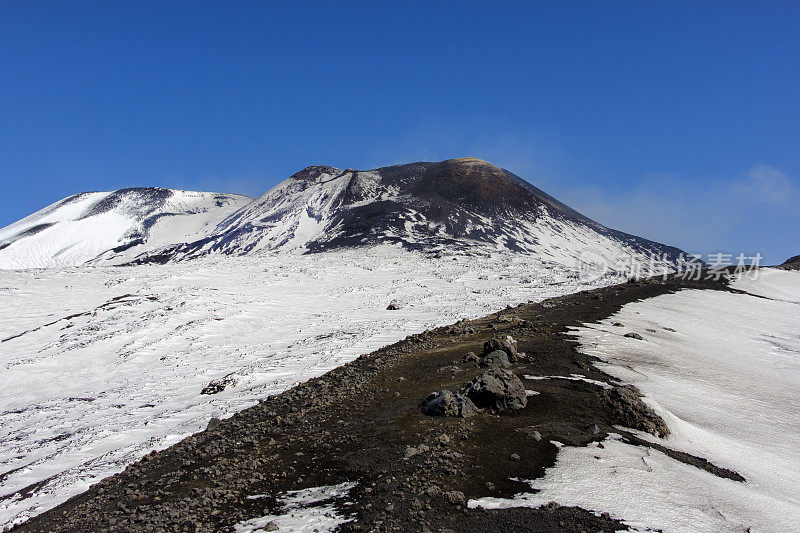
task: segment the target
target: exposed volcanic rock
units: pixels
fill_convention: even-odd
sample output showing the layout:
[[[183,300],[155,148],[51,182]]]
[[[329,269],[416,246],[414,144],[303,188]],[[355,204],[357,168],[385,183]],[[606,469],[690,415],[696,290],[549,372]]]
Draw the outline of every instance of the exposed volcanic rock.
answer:
[[[496,250],[536,255],[543,259],[572,267],[586,251],[611,261],[637,254],[647,265],[651,256],[657,256],[655,268],[674,266],[681,250],[610,229],[586,217],[512,173],[474,157],[435,162],[412,163],[363,171],[318,165],[301,170],[256,199],[233,195],[181,191],[157,188],[129,188],[112,192],[79,194],[60,201],[0,231],[0,268],[18,268],[80,265],[88,262],[118,264],[180,261],[214,253],[239,256],[274,250],[294,250],[307,253],[388,243],[436,254],[444,250],[485,254]]]
[[[648,406],[641,399],[642,393],[635,387],[631,385],[613,387],[603,392],[604,398],[619,419],[624,421],[626,426],[641,430],[660,437],[669,436],[669,431],[663,420]]]
[[[501,350],[494,350],[483,357],[480,361],[480,367],[497,368],[507,368],[512,365],[506,352]]]
[[[180,260],[215,252],[233,255],[251,254],[260,250],[293,249],[310,252],[383,243],[399,244],[411,249],[435,250],[503,250],[541,255],[545,258],[572,265],[583,250],[589,248],[607,255],[638,253],[665,256],[667,264],[677,258],[680,250],[606,228],[582,215],[510,172],[475,158],[461,158],[432,163],[413,163],[365,171],[336,169],[328,166],[311,166],[297,173],[220,223],[208,237],[188,244],[170,247],[138,258],[138,262]]]
[[[421,408],[423,413],[430,416],[444,416],[465,417],[475,414],[476,410],[475,406],[470,399],[460,394],[456,394],[448,390],[433,393],[428,396],[423,403]]]
[[[800,255],[796,255],[788,259],[780,265],[780,268],[787,270],[800,270]]]
[[[521,409],[527,405],[526,391],[521,381],[509,370],[498,368],[494,368],[475,378],[464,387],[463,393],[480,408],[487,408],[499,411]]]
[[[507,354],[509,361],[515,362],[520,358],[517,349],[517,343],[510,334],[504,336],[494,336],[484,344],[484,356],[487,356],[496,351],[501,351]]]

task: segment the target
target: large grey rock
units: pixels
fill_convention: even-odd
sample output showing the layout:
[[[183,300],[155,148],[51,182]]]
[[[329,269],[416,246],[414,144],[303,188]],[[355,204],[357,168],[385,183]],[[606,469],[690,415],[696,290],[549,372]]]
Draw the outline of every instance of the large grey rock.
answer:
[[[521,409],[527,405],[527,397],[525,389],[521,381],[511,371],[499,368],[494,368],[478,376],[466,385],[461,392],[471,400],[477,407],[494,409],[499,411]]]
[[[476,413],[476,408],[472,401],[467,397],[448,390],[431,393],[422,404],[421,408],[423,413],[430,416],[440,416],[463,417],[469,416]]]
[[[511,365],[507,353],[501,350],[495,350],[482,358],[480,362],[480,367],[493,368],[509,368]]]
[[[518,362],[519,356],[517,349],[517,343],[511,335],[496,335],[486,342],[484,345],[483,355],[486,356],[497,350],[504,351],[508,356],[510,362]]]

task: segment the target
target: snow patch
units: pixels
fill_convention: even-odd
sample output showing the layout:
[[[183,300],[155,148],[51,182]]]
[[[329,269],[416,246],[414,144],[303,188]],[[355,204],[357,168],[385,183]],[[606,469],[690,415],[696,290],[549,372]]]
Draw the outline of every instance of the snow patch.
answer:
[[[234,527],[235,533],[261,533],[269,530],[268,525],[272,523],[280,531],[288,531],[300,533],[328,532],[353,519],[341,516],[335,506],[334,501],[344,499],[358,483],[345,482],[337,485],[316,487],[288,492],[278,498],[281,505],[279,514],[272,514],[238,523]]]

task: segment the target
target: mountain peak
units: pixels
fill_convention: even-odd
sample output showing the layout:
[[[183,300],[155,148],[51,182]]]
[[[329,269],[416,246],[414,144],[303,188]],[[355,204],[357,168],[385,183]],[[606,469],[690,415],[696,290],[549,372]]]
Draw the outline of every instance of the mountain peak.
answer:
[[[292,175],[289,179],[291,180],[312,181],[312,182],[317,181],[322,177],[327,176],[334,176],[342,173],[339,169],[326,165],[310,165]]]
[[[244,255],[276,250],[295,250],[307,253],[339,248],[391,244],[428,252],[455,251],[478,253],[501,251],[538,255],[541,259],[573,266],[583,251],[590,249],[613,255],[654,254],[678,257],[680,250],[606,228],[565,205],[509,171],[473,156],[434,162],[419,162],[359,171],[318,164],[306,167],[256,199],[161,189],[125,189],[111,193],[93,193],[70,200],[35,215],[21,225],[0,231],[0,264],[21,264],[23,255],[48,249],[51,256],[32,266],[69,263],[179,261],[213,253]],[[103,241],[93,237],[98,227],[111,222],[119,226]],[[83,226],[77,234],[75,220]]]
[[[310,166],[297,173],[224,221],[209,238],[170,251],[171,257],[186,259],[213,252],[235,255],[282,249],[292,249],[308,253],[347,247],[359,247],[387,243],[432,252],[445,250],[470,252],[505,251],[539,255],[544,259],[572,265],[588,246],[618,255],[636,253],[665,254],[677,257],[680,250],[606,228],[575,211],[514,174],[479,158],[464,157],[436,162],[409,163],[361,171],[337,169],[326,165]]]
[[[487,166],[495,168],[499,168],[489,162],[479,158],[468,156],[470,157],[466,157],[456,158],[444,161],[445,163],[449,163],[457,165],[472,165]]]

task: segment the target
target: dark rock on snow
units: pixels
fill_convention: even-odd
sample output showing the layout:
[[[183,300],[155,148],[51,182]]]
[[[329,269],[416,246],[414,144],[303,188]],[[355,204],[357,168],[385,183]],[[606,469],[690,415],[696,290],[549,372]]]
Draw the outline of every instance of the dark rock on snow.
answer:
[[[624,385],[602,391],[604,400],[612,410],[617,420],[621,420],[626,426],[647,432],[660,437],[666,437],[670,433],[663,419],[641,400],[642,393],[633,385]]]

